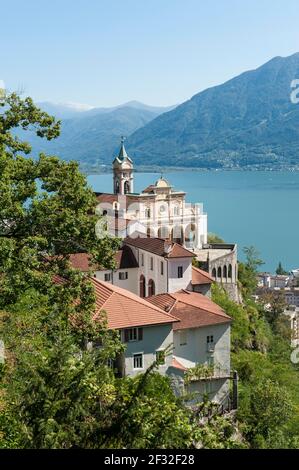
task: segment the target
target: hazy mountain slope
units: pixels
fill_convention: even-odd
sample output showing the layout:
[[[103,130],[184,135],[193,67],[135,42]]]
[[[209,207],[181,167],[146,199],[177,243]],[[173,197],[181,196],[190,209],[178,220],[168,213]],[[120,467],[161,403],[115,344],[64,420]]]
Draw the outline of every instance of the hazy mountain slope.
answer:
[[[133,134],[127,141],[127,148],[137,165],[165,165],[197,167],[266,166],[294,165],[299,163],[299,106],[291,103],[290,96],[291,90],[290,85],[292,80],[299,77],[299,53],[286,58],[277,57],[255,70],[244,73],[221,85],[205,90],[171,111],[161,115]]]
[[[29,132],[23,133],[17,130],[17,134],[32,144],[34,154],[36,155],[40,152],[44,152],[57,155],[67,160],[71,159],[78,160],[85,165],[110,163],[119,144],[121,135],[127,136],[156,117],[157,113],[142,109],[127,107],[121,107],[113,111],[91,115],[85,112],[80,114],[80,118],[68,119],[62,120],[61,129],[61,134],[58,139],[49,142],[39,138]]]

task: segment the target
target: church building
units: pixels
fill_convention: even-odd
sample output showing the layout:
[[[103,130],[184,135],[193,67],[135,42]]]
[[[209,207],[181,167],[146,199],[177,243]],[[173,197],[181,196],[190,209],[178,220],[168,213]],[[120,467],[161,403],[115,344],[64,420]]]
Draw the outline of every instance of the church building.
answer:
[[[207,242],[207,215],[203,211],[203,205],[198,203],[188,203],[185,198],[187,194],[183,191],[174,189],[162,175],[157,181],[138,193],[134,192],[134,171],[133,162],[127,153],[122,139],[120,150],[113,162],[113,193],[96,193],[99,204],[97,208],[99,214],[108,216],[109,232],[124,239],[136,232],[141,233],[145,236],[163,238],[182,245],[190,250],[201,249]]]

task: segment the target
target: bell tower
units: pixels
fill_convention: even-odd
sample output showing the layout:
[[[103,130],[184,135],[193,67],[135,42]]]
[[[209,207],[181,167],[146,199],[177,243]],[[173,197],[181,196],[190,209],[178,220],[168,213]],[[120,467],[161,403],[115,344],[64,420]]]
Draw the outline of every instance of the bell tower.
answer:
[[[133,163],[132,159],[128,156],[124,144],[125,139],[122,135],[121,140],[121,145],[119,153],[115,158],[113,162],[113,190],[114,194],[118,194],[123,195],[133,193],[133,184],[134,180],[133,173]]]

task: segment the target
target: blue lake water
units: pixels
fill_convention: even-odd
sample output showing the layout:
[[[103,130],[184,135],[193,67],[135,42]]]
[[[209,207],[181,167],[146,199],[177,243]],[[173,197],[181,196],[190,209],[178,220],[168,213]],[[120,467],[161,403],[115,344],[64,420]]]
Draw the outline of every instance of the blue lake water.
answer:
[[[274,271],[280,260],[286,270],[299,267],[299,172],[274,172],[269,171],[245,172],[232,171],[196,172],[184,171],[180,172],[171,172],[163,174],[176,189],[186,191],[188,202],[202,202],[208,215],[208,231],[219,234],[226,242],[237,242],[239,247],[239,256],[242,260],[242,247],[252,245],[256,247],[265,263],[262,270]],[[112,174],[87,176],[89,183],[95,191],[112,192]],[[139,192],[158,178],[161,174],[151,173],[135,173],[135,191]]]

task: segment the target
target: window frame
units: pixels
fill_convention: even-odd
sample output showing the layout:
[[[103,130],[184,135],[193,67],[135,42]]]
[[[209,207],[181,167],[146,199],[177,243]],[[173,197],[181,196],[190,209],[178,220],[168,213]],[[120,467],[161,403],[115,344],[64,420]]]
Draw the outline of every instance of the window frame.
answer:
[[[178,279],[182,279],[183,277],[183,266],[178,266],[177,269],[177,277]]]
[[[133,353],[132,358],[132,362],[133,370],[143,370],[144,368],[144,351],[140,352]],[[135,367],[135,360],[136,356],[140,356],[141,358],[141,367]]]

